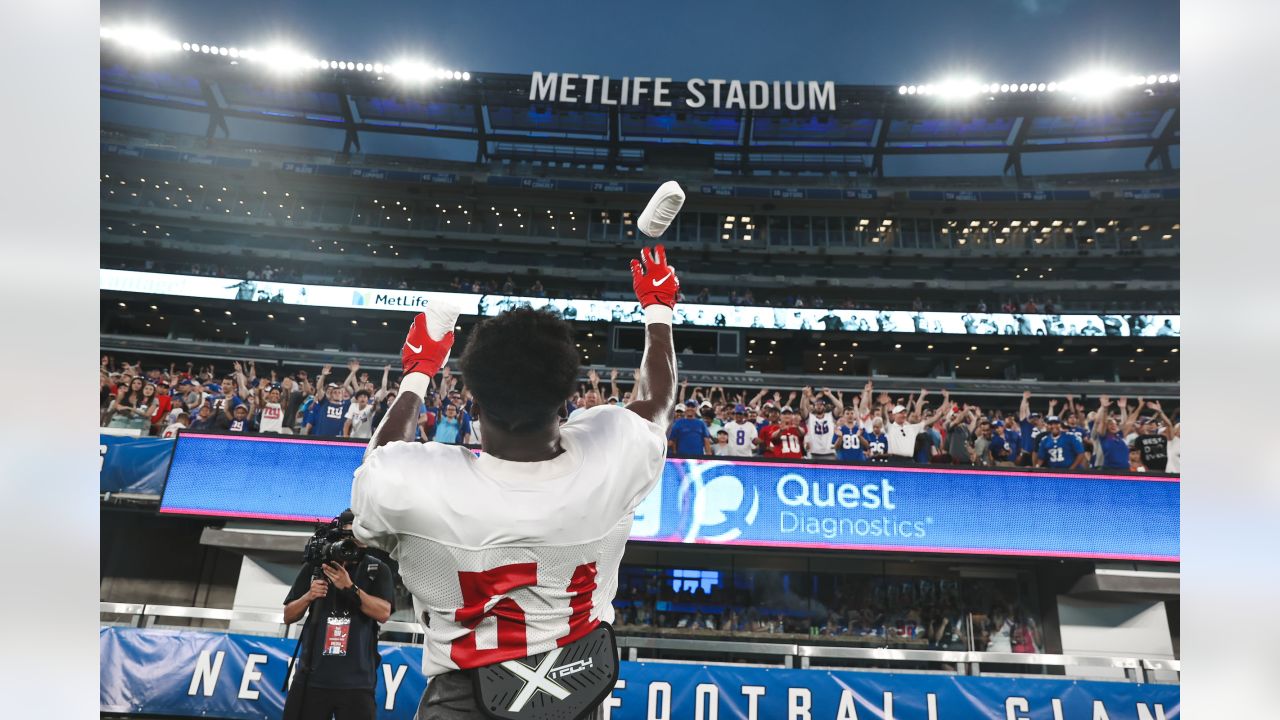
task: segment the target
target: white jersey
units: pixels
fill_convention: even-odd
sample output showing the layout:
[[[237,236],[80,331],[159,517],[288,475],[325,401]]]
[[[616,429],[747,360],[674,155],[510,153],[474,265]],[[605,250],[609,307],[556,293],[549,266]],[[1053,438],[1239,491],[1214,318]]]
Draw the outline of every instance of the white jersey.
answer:
[[[265,403],[262,408],[260,422],[260,431],[265,433],[269,432],[280,433],[283,426],[283,410],[280,403]]]
[[[812,412],[806,419],[806,426],[805,445],[810,455],[827,455],[834,454],[834,440],[836,421],[832,414],[827,412],[821,418]]]
[[[909,458],[915,458],[915,444],[917,436],[924,431],[925,423],[899,424],[891,422],[883,429],[888,441],[888,455]]]
[[[366,404],[362,410],[354,401],[348,408],[345,418],[351,421],[350,437],[357,438],[371,438],[373,429],[372,423],[376,408],[371,404]]]
[[[560,428],[562,455],[543,462],[512,462],[441,443],[394,442],[370,452],[356,473],[351,497],[356,538],[390,552],[414,601],[416,618],[429,617],[423,668],[428,677],[456,669],[477,667],[545,652],[588,634],[599,622],[613,622],[618,568],[632,526],[633,512],[662,476],[667,445],[665,431],[621,406],[601,405],[576,414]]]
[[[728,449],[725,454],[731,457],[751,457],[754,453],[754,441],[759,433],[754,423],[732,421],[725,424],[723,428],[729,436]]]

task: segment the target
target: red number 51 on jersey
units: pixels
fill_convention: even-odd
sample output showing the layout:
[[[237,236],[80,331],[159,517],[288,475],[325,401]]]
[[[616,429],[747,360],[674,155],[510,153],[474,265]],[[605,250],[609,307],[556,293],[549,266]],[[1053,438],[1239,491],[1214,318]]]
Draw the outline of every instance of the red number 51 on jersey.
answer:
[[[480,667],[508,660],[524,658],[531,654],[527,641],[525,611],[509,594],[520,588],[537,585],[537,563],[515,563],[480,572],[459,571],[458,575],[464,605],[454,612],[454,620],[470,631],[452,642],[450,650],[450,658],[461,669]],[[593,562],[577,566],[568,585],[570,615],[567,634],[557,640],[557,646],[564,646],[590,633],[598,623],[589,621],[593,595],[596,585],[597,565]],[[495,619],[497,631],[497,648],[478,650],[475,630],[488,616]]]

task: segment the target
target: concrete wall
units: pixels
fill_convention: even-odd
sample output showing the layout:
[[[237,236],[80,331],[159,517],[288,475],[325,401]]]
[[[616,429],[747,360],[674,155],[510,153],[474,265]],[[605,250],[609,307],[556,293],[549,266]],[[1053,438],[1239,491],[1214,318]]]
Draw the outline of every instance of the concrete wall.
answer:
[[[1060,595],[1057,603],[1063,654],[1096,655],[1122,657],[1175,658],[1174,649],[1164,602],[1153,600],[1124,600],[1104,601]],[[1067,676],[1112,679],[1124,679],[1125,675],[1123,669],[1095,668],[1067,668]]]
[[[238,579],[240,557],[235,553],[200,545],[200,535],[205,522],[160,516],[151,511],[104,509],[100,516],[100,601],[231,608]]]
[[[270,559],[262,553],[247,553],[242,559],[232,607],[238,611],[274,613],[282,611],[284,600],[299,571],[300,564],[296,561],[286,563]],[[231,623],[230,629],[239,632],[275,634],[279,632],[280,625],[245,621],[236,621]]]

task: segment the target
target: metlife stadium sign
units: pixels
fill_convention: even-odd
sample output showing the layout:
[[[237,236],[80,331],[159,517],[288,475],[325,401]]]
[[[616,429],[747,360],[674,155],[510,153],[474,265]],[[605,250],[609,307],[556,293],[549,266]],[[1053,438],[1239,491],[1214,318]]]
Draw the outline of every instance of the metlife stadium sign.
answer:
[[[957,720],[963,718],[1008,718],[1022,720],[1174,720],[1180,717],[1180,686],[1042,678],[973,677],[956,675],[772,669],[750,666],[623,662],[616,686],[603,703],[605,720],[859,720]],[[271,720],[281,717],[285,695],[282,689],[295,640],[155,628],[100,628],[100,707],[102,713]],[[422,649],[416,646],[381,644],[375,699],[379,720],[411,720],[428,683],[422,672]]]
[[[693,109],[729,110],[762,109],[801,111],[832,111],[836,109],[835,86],[834,81],[750,81],[692,78],[681,85],[666,77],[625,76],[616,78],[591,74],[533,72],[530,82],[529,100],[533,102],[618,106]]]
[[[1168,315],[1067,315],[814,309],[680,303],[675,310],[674,324],[683,326],[838,331],[866,333],[907,333],[1042,336],[1180,337],[1180,317]],[[420,311],[433,301],[447,300],[461,307],[464,315],[493,316],[517,306],[549,307],[569,321],[643,323],[643,312],[636,301],[560,300],[530,297],[329,286],[103,269],[100,273],[100,290],[171,296],[351,309]]]
[[[631,540],[652,542],[922,553],[1088,558],[1178,562],[1179,556],[1180,481],[1173,476],[1095,475],[1027,471],[959,470],[859,464],[667,459],[661,480],[636,509]],[[313,522],[331,518],[350,504],[352,479],[367,446],[363,442],[285,437],[182,433],[176,443],[160,507],[161,513]]]

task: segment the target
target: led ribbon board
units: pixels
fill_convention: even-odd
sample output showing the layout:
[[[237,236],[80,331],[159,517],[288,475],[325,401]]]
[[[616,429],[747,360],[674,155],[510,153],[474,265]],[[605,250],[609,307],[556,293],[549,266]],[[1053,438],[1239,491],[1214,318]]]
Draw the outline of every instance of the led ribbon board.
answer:
[[[972,470],[792,462],[669,459],[659,482],[636,510],[631,539],[640,541],[793,548],[1173,561],[1180,559],[1180,481],[1172,476],[1081,474],[987,469]],[[362,442],[281,437],[184,433],[177,439],[160,510],[165,513],[296,521],[328,520],[350,504],[351,481],[367,446]]]
[[[686,326],[841,331],[868,333],[907,333],[1034,336],[1180,336],[1180,316],[1171,315],[1065,315],[990,313],[919,312],[896,310],[852,310],[785,308],[680,303],[675,310],[674,324]],[[637,301],[561,300],[530,297],[329,286],[103,269],[100,273],[100,290],[183,297],[350,309],[422,311],[431,301],[447,300],[463,308],[463,315],[492,316],[521,305],[555,308],[565,320],[642,324],[644,315]]]

